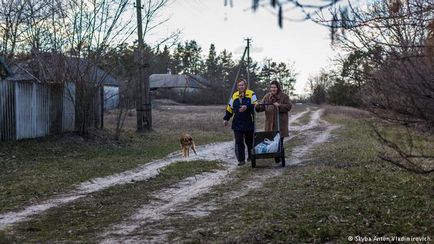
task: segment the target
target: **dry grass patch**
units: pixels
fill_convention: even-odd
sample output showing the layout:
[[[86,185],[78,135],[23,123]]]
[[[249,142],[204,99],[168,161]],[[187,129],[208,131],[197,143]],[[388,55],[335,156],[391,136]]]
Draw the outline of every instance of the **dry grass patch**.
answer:
[[[203,106],[181,105],[176,104],[172,105],[167,105],[159,105],[152,110],[153,122],[153,129],[159,132],[170,131],[174,132],[207,131],[226,133],[228,129],[223,126],[222,122],[225,112],[225,106],[221,105],[217,106]],[[134,110],[130,110],[127,115],[124,127],[124,130],[129,131],[134,131],[136,128],[136,116]],[[115,129],[116,124],[116,120],[118,112],[117,110],[106,112],[105,119],[107,128]]]
[[[325,105],[323,106],[324,110],[323,116],[332,115],[342,115],[350,118],[361,119],[371,118],[373,117],[371,113],[365,110],[360,109],[352,107],[340,106]]]

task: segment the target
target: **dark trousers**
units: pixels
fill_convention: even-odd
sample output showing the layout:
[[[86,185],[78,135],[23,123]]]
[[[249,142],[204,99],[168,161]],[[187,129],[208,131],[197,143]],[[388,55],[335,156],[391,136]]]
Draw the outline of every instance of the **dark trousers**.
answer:
[[[235,131],[234,129],[235,143],[235,152],[238,162],[246,161],[245,160],[245,145],[247,145],[248,153],[248,157],[250,157],[252,152],[253,144],[253,131]]]

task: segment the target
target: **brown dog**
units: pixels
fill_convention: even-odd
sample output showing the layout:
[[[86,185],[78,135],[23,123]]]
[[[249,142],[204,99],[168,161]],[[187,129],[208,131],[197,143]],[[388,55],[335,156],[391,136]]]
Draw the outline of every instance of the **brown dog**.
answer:
[[[189,150],[191,147],[193,151],[197,156],[195,144],[193,139],[192,136],[186,133],[183,133],[180,138],[181,150],[183,157],[189,157]]]

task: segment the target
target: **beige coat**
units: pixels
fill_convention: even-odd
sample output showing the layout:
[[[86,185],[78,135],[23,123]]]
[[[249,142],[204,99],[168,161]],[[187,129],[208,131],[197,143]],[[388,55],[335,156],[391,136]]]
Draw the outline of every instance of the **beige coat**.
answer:
[[[279,108],[279,114],[280,120],[279,118],[281,137],[285,137],[289,136],[288,129],[288,112],[292,109],[292,104],[289,98],[289,96],[281,92],[280,92],[274,96],[271,93],[271,92],[266,94],[260,103],[263,104],[272,104],[275,102],[279,103],[278,110]],[[272,105],[256,105],[256,111],[261,112],[265,111],[266,120],[265,123],[265,131],[273,131],[277,130],[275,120],[275,111],[276,107]]]

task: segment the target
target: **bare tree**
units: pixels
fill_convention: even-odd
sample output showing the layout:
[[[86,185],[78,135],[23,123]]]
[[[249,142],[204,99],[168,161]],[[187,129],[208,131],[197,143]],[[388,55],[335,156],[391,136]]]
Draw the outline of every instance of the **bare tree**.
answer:
[[[283,21],[297,21],[295,22],[310,20],[314,20],[318,14],[322,13],[322,11],[336,6],[343,1],[339,0],[328,0],[318,1],[318,3],[314,3],[308,0],[286,0],[282,1],[276,0],[254,0],[251,5],[251,9],[255,11],[261,8],[265,9],[273,15],[277,16],[278,24],[281,29],[283,26]],[[289,17],[284,13],[286,12],[294,10],[294,9],[298,10],[298,17]],[[230,5],[232,8],[233,4],[233,0],[225,0],[224,2],[225,6]],[[342,9],[343,13],[346,10]]]
[[[126,81],[125,90],[119,93],[120,97],[119,102],[119,111],[117,115],[116,121],[115,136],[115,140],[119,140],[120,138],[121,133],[123,129],[125,120],[129,111],[130,107],[133,103],[133,99],[129,96],[128,97],[129,91],[133,88],[131,84],[133,83],[132,80],[132,76],[131,79],[130,79]]]
[[[351,11],[347,18],[339,20],[339,25],[333,25],[341,31],[336,33],[336,43],[345,50],[352,52],[356,51],[364,52],[367,61],[363,71],[362,97],[367,108],[384,121],[401,126],[401,130],[395,132],[401,135],[395,137],[388,135],[378,127],[375,127],[376,134],[385,149],[378,155],[382,159],[417,173],[428,173],[434,171],[434,155],[425,149],[433,144],[432,137],[416,136],[422,131],[430,134],[434,133],[434,64],[433,60],[434,18],[434,0],[393,0],[387,1],[374,2],[364,9],[350,7]],[[331,26],[332,22],[323,21]]]
[[[308,87],[310,91],[310,101],[316,104],[322,104],[327,102],[327,90],[330,85],[330,77],[328,73],[326,71],[322,70],[318,75],[312,76],[308,78]]]
[[[141,6],[135,6],[136,8],[140,8],[140,14],[142,17],[142,22],[138,31],[142,31],[139,34],[139,46],[134,53],[134,71],[130,72],[127,75],[125,71],[125,63],[121,63],[121,66],[116,67],[118,70],[122,70],[123,76],[127,78],[124,83],[126,85],[122,87],[121,100],[119,112],[117,119],[115,138],[118,139],[123,127],[123,123],[131,105],[134,101],[138,110],[136,113],[139,133],[143,128],[142,123],[146,120],[147,124],[147,128],[151,128],[152,121],[151,118],[151,111],[147,111],[146,116],[143,116],[143,103],[142,98],[146,98],[150,99],[150,94],[143,94],[143,77],[151,75],[143,69],[145,66],[149,66],[149,60],[146,64],[146,61],[150,59],[144,55],[143,41],[146,41],[146,38],[155,31],[162,25],[167,22],[170,18],[163,18],[160,14],[161,10],[170,2],[167,0],[148,0]],[[179,31],[175,31],[168,36],[159,41],[155,46],[156,50],[163,44],[176,41],[180,33]],[[133,80],[136,85],[135,87],[132,86]],[[145,102],[150,109],[149,102]],[[133,77],[132,74],[136,74]]]
[[[128,20],[128,0],[53,0],[47,1],[25,0],[14,0],[10,2],[2,1],[3,11],[0,16],[2,21],[2,53],[11,57],[15,56],[18,51],[33,60],[32,65],[40,79],[74,84],[74,90],[67,93],[71,95],[70,100],[75,103],[76,129],[82,134],[86,134],[88,126],[92,125],[94,110],[100,98],[99,92],[102,88],[107,73],[100,73],[97,68],[101,63],[108,47],[127,40],[136,27]]]
[[[25,5],[23,0],[0,0],[0,24],[1,46],[1,55],[7,57],[12,57],[15,52],[17,44],[22,41],[19,37],[21,36],[22,28],[21,28],[24,23],[24,9]]]
[[[67,92],[71,101],[75,103],[76,129],[82,134],[86,134],[89,126],[96,126],[94,117],[96,111],[92,111],[101,98],[100,93],[108,74],[115,70],[117,65],[130,65],[125,63],[107,64],[104,60],[109,49],[131,40],[136,28],[132,13],[133,7],[129,0],[50,0],[46,1],[28,0],[0,0],[0,56],[16,58],[18,54],[32,60],[31,65],[37,74],[38,79],[62,82],[70,88]],[[168,20],[158,15],[162,8],[167,4],[169,0],[148,0],[143,7],[145,11],[143,17],[144,27],[143,38],[157,30],[159,26]],[[161,40],[159,44],[169,42],[177,38],[180,32],[174,32],[168,37]],[[102,66],[109,72],[101,74],[97,69]]]

